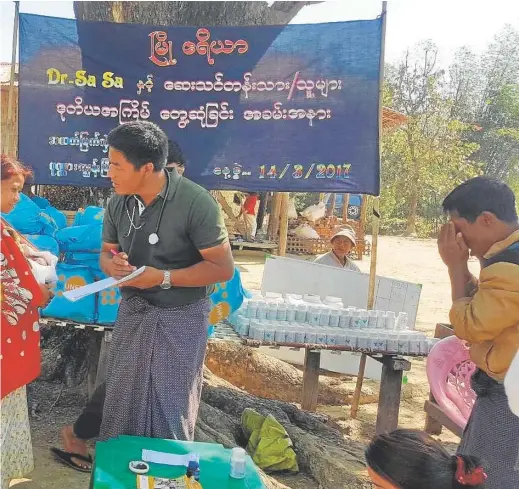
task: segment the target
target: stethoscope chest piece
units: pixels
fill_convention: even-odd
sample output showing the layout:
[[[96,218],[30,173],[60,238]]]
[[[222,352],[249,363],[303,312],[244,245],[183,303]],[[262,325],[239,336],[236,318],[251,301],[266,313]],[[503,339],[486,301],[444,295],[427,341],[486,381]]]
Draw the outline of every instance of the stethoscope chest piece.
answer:
[[[154,245],[158,243],[159,242],[159,238],[157,233],[152,233],[151,235],[150,233],[148,240],[150,245]]]

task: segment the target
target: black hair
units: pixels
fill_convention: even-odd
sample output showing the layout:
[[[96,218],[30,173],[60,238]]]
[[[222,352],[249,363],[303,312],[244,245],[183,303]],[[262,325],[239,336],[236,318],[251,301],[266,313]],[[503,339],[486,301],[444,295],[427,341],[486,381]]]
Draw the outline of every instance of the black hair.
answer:
[[[112,130],[108,135],[107,141],[109,146],[123,153],[128,161],[138,170],[146,164],[152,162],[156,172],[160,171],[165,168],[168,151],[168,140],[166,135],[162,129],[154,123],[146,121],[133,121],[121,125]]]
[[[365,455],[368,466],[381,477],[400,489],[481,489],[485,488],[483,470],[478,458],[470,456],[452,456],[443,448],[441,444],[424,432],[400,429],[389,433],[376,436],[366,450]],[[465,478],[464,483],[457,480],[458,463],[464,464],[462,473]],[[475,470],[480,475],[475,479],[481,479],[481,483],[471,483],[471,473]]]
[[[181,150],[178,144],[172,140],[168,140],[168,149],[167,164],[176,163],[178,166],[185,167],[185,161]]]
[[[455,211],[460,217],[465,219],[470,222],[474,222],[480,214],[486,211],[494,214],[499,219],[507,223],[515,223],[519,220],[515,204],[515,197],[511,188],[503,182],[487,177],[477,177],[463,183],[454,189],[445,199],[442,205],[445,212],[451,212]]]

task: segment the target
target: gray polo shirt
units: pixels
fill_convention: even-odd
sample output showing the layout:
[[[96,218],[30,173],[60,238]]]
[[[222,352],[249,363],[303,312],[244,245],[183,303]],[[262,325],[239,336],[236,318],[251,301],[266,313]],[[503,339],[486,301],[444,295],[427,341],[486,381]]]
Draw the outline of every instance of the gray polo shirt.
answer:
[[[169,172],[170,182],[168,193],[165,188],[151,204],[139,214],[139,202],[135,196],[113,196],[108,203],[103,224],[103,242],[111,244],[118,244],[121,250],[128,254],[130,264],[137,267],[151,266],[161,270],[171,270],[189,267],[203,261],[200,251],[220,245],[227,240],[227,231],[218,204],[207,190],[174,172]],[[128,287],[121,288],[123,298],[127,299],[136,296],[142,297],[155,306],[170,308],[193,303],[206,297],[213,291],[213,286],[192,288],[178,287],[173,286],[170,290],[164,290],[159,287],[144,290]],[[159,242],[152,246],[148,241],[150,234],[155,233],[163,202],[164,208],[158,232]],[[135,226],[140,229],[133,229],[130,224],[132,213]]]

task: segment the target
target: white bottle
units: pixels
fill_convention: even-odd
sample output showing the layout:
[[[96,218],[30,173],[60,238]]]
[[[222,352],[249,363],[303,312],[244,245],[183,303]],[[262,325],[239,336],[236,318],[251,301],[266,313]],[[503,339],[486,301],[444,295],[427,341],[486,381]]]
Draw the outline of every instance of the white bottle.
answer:
[[[391,330],[395,330],[396,326],[396,316],[395,312],[389,311],[387,311],[386,316],[386,329]]]
[[[375,310],[369,310],[368,313],[368,328],[371,329],[376,329],[377,325],[377,311]]]
[[[292,322],[296,321],[296,306],[297,305],[288,303],[286,306],[287,311],[286,312],[286,320],[290,322]],[[278,310],[278,315],[279,315],[279,311]],[[280,308],[279,310],[281,310],[281,306]]]
[[[231,453],[230,472],[230,477],[236,479],[244,479],[246,474],[246,452],[243,448],[239,447],[233,448]]]
[[[329,325],[330,327],[335,328],[339,327],[341,309],[337,308],[332,308],[330,312],[330,316]]]
[[[377,311],[377,321],[376,328],[379,329],[385,329],[386,327],[386,318],[387,316],[385,311]]]
[[[327,306],[325,306],[320,308],[320,312],[319,325],[322,327],[328,327],[330,322],[331,309]]]
[[[267,319],[272,320],[277,320],[278,310],[278,303],[273,301],[269,302],[267,302]]]
[[[268,319],[267,318],[267,304],[266,302],[262,300],[258,300],[257,307],[257,319],[262,320]]]
[[[277,320],[280,321],[287,321],[287,305],[284,303],[279,303],[278,305],[277,316]]]
[[[300,323],[304,323],[307,322],[307,316],[308,306],[305,304],[299,304],[296,309],[296,313],[295,320]]]
[[[309,308],[307,315],[307,322],[312,326],[318,326],[320,321],[321,311],[320,312],[320,307],[317,306],[313,306]]]
[[[351,321],[352,317],[352,311],[348,309],[343,309],[340,311],[339,326],[342,329],[346,329],[350,328]]]

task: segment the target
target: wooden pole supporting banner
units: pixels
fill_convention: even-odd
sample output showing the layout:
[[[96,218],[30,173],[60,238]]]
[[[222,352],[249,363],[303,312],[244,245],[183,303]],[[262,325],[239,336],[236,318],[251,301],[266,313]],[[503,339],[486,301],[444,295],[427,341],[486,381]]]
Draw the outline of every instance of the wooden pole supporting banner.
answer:
[[[279,256],[285,256],[286,252],[287,245],[288,229],[288,219],[289,197],[290,193],[286,192],[281,194],[280,203],[280,220],[279,237],[280,235],[279,244],[279,250],[278,252]]]
[[[379,200],[377,196],[373,203],[373,222],[370,277],[368,291],[368,308],[371,309],[374,304],[374,296],[376,280],[376,268],[379,222]],[[381,154],[382,144],[382,124],[383,108],[382,104],[383,92],[384,68],[385,41],[387,12],[387,1],[383,1],[381,16],[382,21],[381,32],[381,47],[379,71],[379,155]],[[356,386],[351,407],[351,416],[353,420],[356,417],[360,400],[361,392],[364,376],[366,362],[367,358],[365,354],[362,354],[359,367]],[[364,196],[361,209],[361,226],[365,226],[366,222],[367,208],[367,196]]]
[[[375,197],[373,200],[372,232],[371,255],[370,273],[368,293],[368,309],[373,309],[374,305],[375,297],[376,275],[378,242],[379,226],[380,217],[379,212],[379,197]]]
[[[12,45],[12,56],[10,74],[10,82],[8,96],[7,118],[8,136],[6,139],[7,148],[1,152],[4,152],[11,155],[17,156],[17,143],[14,137],[15,133],[14,128],[13,114],[15,77],[16,77],[16,56],[18,40],[19,16],[19,1],[15,1],[15,10]]]

